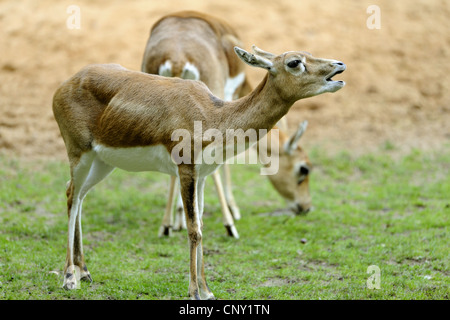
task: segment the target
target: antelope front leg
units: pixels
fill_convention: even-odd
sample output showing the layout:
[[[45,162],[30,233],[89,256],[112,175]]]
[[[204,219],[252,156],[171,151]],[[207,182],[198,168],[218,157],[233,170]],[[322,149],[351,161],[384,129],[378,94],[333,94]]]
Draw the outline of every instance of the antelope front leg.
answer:
[[[197,248],[197,269],[198,285],[200,292],[200,297],[205,300],[211,300],[215,299],[215,298],[208,285],[206,279],[204,271],[204,263],[202,245],[202,238],[200,244]],[[205,178],[201,178],[198,180],[197,187],[198,211],[200,223],[200,230],[203,231],[203,223],[202,216],[203,218],[204,198],[204,192]]]
[[[179,169],[181,196],[183,200],[185,210],[190,254],[190,270],[189,295],[191,299],[200,300],[202,297],[210,299],[214,297],[207,285],[204,274],[202,247],[202,233],[201,229],[202,225],[198,202],[198,176],[196,175],[194,167],[180,164]],[[200,191],[203,192],[203,185],[204,181],[202,181],[200,187]],[[202,202],[203,195],[199,198]]]

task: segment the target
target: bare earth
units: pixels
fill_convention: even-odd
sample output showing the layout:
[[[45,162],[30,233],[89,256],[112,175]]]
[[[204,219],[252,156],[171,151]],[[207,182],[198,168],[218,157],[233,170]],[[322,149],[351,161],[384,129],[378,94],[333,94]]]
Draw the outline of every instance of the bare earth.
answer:
[[[314,56],[341,60],[347,64],[347,71],[335,78],[347,81],[347,86],[339,92],[315,97],[297,102],[288,114],[291,130],[303,119],[309,120],[308,132],[302,139],[304,146],[326,148],[331,153],[343,150],[356,154],[380,150],[387,145],[397,153],[404,153],[414,148],[425,150],[442,150],[449,147],[450,133],[450,2],[445,0],[388,1],[314,0],[229,0],[107,1],[1,0],[0,5],[0,153],[27,159],[40,158],[66,159],[65,148],[51,110],[52,96],[58,85],[86,65],[92,63],[118,63],[130,69],[139,70],[150,27],[162,15],[175,11],[188,9],[206,12],[223,18],[236,27],[247,50],[254,44],[263,49],[277,54],[292,50],[310,51]],[[69,29],[65,24],[70,15],[66,9],[73,4],[78,5],[81,11],[80,29]],[[366,22],[373,12],[367,13],[367,8],[374,3],[381,9],[381,29],[369,29]],[[248,68],[252,85],[256,86],[263,76],[265,71]]]

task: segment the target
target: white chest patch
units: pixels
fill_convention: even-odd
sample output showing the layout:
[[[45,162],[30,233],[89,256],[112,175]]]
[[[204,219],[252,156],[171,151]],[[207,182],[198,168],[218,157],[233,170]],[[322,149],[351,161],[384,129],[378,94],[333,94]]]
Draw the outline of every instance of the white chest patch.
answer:
[[[145,171],[156,171],[176,176],[178,173],[178,169],[176,164],[172,160],[169,153],[165,147],[161,145],[142,147],[116,148],[95,144],[93,149],[101,160],[107,164],[128,171],[136,172]]]
[[[225,85],[224,92],[224,100],[227,101],[231,101],[233,100],[233,96],[237,88],[244,82],[245,78],[245,73],[241,73],[236,76],[232,78],[228,78]]]

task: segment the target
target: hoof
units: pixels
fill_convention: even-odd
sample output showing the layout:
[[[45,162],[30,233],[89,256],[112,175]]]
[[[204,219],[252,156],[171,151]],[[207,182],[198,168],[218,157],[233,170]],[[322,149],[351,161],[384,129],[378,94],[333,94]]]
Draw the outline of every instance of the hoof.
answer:
[[[227,225],[229,226],[225,226],[225,227],[227,231],[228,236],[233,237],[237,239],[239,239],[239,235],[235,226],[233,225]]]
[[[192,295],[189,295],[191,301],[192,300],[201,300],[201,299],[198,293],[196,293]]]
[[[77,288],[77,287],[76,283],[70,282],[69,284],[69,282],[63,285],[63,287],[64,289],[69,290],[73,290]]]
[[[93,280],[90,274],[89,273],[84,275],[79,279],[82,281],[88,282],[92,283],[93,281]]]
[[[210,293],[205,296],[202,296],[202,300],[216,300],[216,299],[213,293]]]
[[[63,286],[64,289],[69,290],[77,289],[78,288],[78,284],[75,275],[73,274],[68,273],[67,275],[66,273],[65,280]]]
[[[159,231],[158,234],[159,237],[168,237],[172,235],[172,227],[170,226],[161,226]]]

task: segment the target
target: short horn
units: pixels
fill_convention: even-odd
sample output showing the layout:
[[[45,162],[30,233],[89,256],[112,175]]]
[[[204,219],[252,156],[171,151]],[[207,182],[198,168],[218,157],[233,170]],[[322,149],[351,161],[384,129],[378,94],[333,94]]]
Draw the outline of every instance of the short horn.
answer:
[[[303,120],[305,121],[301,122],[296,131],[289,139],[285,146],[285,150],[287,153],[291,153],[297,148],[299,140],[306,130],[308,124],[308,120]]]
[[[271,59],[275,57],[275,55],[269,52],[263,50],[257,47],[256,45],[252,45],[252,50],[255,54],[263,57],[267,59]]]

